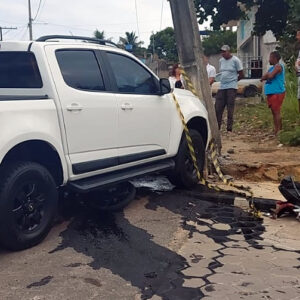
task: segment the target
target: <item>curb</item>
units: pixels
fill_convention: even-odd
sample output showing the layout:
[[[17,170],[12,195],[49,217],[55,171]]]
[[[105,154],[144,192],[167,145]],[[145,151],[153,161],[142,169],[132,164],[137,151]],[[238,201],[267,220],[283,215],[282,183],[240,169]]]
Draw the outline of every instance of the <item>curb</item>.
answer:
[[[244,209],[245,207],[249,207],[249,201],[236,194],[232,192],[218,192],[208,191],[202,190],[204,191],[191,191],[187,192],[188,195],[192,197],[197,199],[220,204],[232,205],[241,207],[241,205]],[[263,198],[255,198],[257,197],[253,198],[253,202],[256,208],[257,209],[261,211],[270,211],[270,209],[272,209],[276,208],[276,204],[278,200]]]

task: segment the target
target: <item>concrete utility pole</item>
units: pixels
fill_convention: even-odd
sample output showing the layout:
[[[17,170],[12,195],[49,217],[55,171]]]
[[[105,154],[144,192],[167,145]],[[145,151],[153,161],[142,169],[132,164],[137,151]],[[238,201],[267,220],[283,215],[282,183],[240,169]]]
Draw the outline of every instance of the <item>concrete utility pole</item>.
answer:
[[[29,39],[31,40],[33,39],[32,26],[32,21],[31,6],[31,0],[28,0],[28,4],[29,18],[28,26],[29,30]]]
[[[18,28],[16,27],[1,27],[0,25],[0,41],[4,40],[3,39],[3,30],[15,30]]]
[[[180,63],[187,73],[193,84],[198,94],[205,102],[209,117],[210,126],[213,137],[217,144],[219,151],[221,150],[221,139],[216,117],[215,109],[213,103],[210,85],[209,85],[207,71],[203,59],[204,54],[200,37],[199,30],[195,8],[194,0],[169,0],[171,8],[176,40]]]

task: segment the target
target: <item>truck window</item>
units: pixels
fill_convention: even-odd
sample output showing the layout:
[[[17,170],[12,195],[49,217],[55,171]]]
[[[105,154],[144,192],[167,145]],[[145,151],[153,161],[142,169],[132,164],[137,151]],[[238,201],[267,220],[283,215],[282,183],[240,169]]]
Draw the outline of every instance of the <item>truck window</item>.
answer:
[[[63,77],[66,84],[71,87],[77,89],[88,91],[101,91],[105,90],[104,84],[101,72],[95,55],[93,51],[87,50],[58,50],[56,53],[57,60]]]
[[[36,60],[34,54],[30,52],[12,52],[0,51],[0,88],[42,88],[43,84]]]
[[[159,90],[158,85],[155,81],[156,79],[144,68],[141,65],[130,58],[126,57],[126,56],[108,52],[107,55],[109,61],[116,80],[117,86],[120,93],[141,94],[156,94]]]

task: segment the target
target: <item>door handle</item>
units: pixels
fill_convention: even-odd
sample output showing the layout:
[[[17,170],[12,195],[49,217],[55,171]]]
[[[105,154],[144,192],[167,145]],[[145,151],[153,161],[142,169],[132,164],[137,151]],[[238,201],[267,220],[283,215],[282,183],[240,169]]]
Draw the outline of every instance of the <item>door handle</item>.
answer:
[[[80,111],[84,108],[78,103],[72,103],[72,104],[67,106],[66,109],[67,107],[67,111]]]
[[[121,109],[125,111],[126,110],[131,110],[129,111],[133,110],[133,108],[132,104],[128,103],[124,103],[121,105]]]

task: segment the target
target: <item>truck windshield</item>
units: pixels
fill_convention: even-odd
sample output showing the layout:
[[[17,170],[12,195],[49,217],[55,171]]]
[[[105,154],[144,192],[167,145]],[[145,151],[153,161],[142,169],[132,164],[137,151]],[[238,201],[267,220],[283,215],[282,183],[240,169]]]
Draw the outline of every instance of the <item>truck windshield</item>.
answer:
[[[29,52],[10,52],[0,51],[0,88],[42,88],[43,84],[36,60],[34,54]]]

